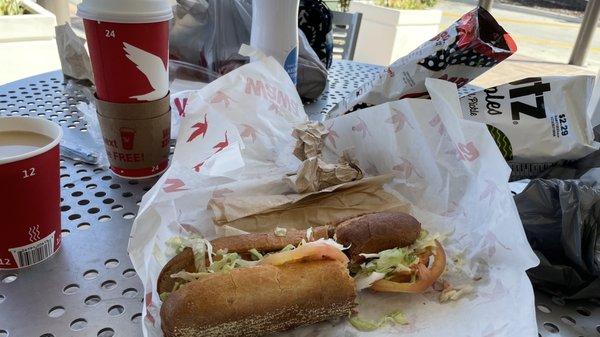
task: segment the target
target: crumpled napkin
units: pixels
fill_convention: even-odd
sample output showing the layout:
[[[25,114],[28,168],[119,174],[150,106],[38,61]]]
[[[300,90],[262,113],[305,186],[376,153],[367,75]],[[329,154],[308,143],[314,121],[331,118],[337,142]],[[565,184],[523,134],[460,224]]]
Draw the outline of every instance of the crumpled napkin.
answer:
[[[292,134],[297,140],[293,154],[299,159],[303,161],[299,167],[296,173],[286,177],[286,181],[296,193],[314,192],[319,191],[328,187],[362,179],[364,174],[348,152],[344,152],[340,158],[338,163],[328,163],[323,158],[322,151],[325,139],[329,132],[325,126],[318,122],[308,122],[300,125],[295,128]]]
[[[55,27],[56,39],[62,71],[65,75],[81,80],[90,80],[93,84],[93,76],[89,53],[85,45],[86,41],[84,38],[77,36],[69,24],[66,24]]]

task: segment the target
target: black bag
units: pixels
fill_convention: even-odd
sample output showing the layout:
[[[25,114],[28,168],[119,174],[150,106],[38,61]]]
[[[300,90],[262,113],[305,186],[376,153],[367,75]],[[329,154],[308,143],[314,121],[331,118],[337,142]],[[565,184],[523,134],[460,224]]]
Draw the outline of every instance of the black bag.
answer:
[[[311,47],[316,53],[327,69],[331,66],[333,49],[332,13],[325,3],[321,0],[301,0],[299,6],[298,25],[306,37]]]
[[[540,264],[527,272],[535,288],[563,298],[573,299],[600,298],[600,186],[598,186],[600,171],[590,172],[580,180],[538,179],[532,180],[523,191],[514,198],[529,242],[540,259]]]

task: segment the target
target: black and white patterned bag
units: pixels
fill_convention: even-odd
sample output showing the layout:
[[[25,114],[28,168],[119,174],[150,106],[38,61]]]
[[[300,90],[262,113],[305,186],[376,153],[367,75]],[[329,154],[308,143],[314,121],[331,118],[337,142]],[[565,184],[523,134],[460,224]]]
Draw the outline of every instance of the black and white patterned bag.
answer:
[[[332,13],[325,3],[321,0],[301,0],[299,6],[298,25],[305,35],[310,45],[327,68],[331,67],[333,47],[333,38]]]

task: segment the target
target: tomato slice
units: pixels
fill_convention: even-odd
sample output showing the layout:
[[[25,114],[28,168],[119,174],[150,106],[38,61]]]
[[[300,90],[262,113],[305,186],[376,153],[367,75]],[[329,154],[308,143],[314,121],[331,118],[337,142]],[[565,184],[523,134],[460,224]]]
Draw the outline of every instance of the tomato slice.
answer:
[[[280,252],[267,255],[257,264],[262,265],[281,265],[287,263],[303,261],[324,260],[336,260],[346,265],[349,261],[348,257],[339,249],[327,243],[315,241],[304,244],[290,251]]]
[[[440,243],[436,240],[436,247],[433,255],[435,258],[431,268],[427,268],[425,264],[421,262],[417,265],[417,282],[406,282],[402,283],[384,279],[373,283],[370,288],[379,292],[390,292],[413,293],[421,293],[425,291],[440,277],[444,270],[446,265],[446,255]]]

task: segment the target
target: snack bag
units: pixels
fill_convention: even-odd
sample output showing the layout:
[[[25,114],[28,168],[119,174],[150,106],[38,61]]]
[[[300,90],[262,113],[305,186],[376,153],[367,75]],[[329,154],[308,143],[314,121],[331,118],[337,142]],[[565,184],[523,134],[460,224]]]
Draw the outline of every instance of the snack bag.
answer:
[[[362,103],[369,106],[409,97],[411,98],[427,96],[425,85],[425,78],[436,78],[454,82],[459,87],[464,85],[516,52],[516,45],[510,36],[484,8],[478,7],[467,13],[445,30],[426,42],[410,53],[394,62],[372,81],[367,83],[360,88],[350,97],[339,103],[334,114],[340,114],[350,110],[358,104]]]
[[[463,118],[487,124],[489,130],[506,160],[519,163],[549,163],[561,160],[572,160],[581,158],[598,149],[600,144],[594,141],[591,110],[587,111],[590,103],[594,86],[594,76],[555,76],[526,78],[473,93],[461,98],[461,102]]]

